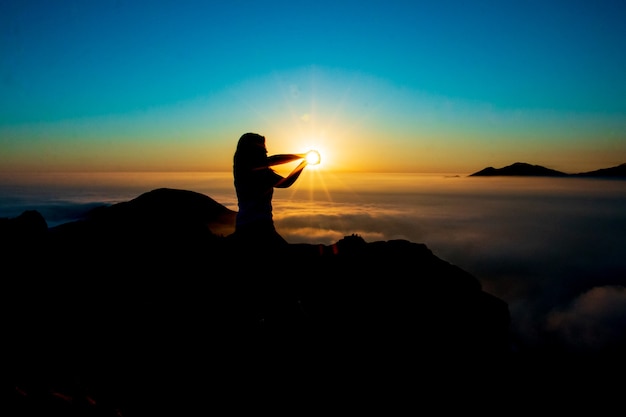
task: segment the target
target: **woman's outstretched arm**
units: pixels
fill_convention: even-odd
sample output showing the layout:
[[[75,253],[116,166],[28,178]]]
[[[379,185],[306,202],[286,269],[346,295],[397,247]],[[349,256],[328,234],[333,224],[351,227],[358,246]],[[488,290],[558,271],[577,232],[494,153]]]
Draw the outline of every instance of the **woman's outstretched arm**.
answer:
[[[283,178],[278,181],[273,187],[280,188],[286,188],[291,186],[298,178],[307,164],[306,160],[303,160],[290,174]]]
[[[267,159],[268,166],[270,166],[288,163],[299,159],[303,159],[305,156],[305,154],[278,154],[276,155],[268,156]]]

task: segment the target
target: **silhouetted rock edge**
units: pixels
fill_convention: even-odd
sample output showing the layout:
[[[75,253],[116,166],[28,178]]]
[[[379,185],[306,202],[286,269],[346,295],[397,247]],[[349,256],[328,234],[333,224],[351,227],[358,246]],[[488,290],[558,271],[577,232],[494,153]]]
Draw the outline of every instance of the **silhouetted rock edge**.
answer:
[[[146,193],[130,201],[97,209],[84,219],[48,229],[42,216],[31,210],[14,219],[2,219],[5,279],[13,286],[9,335],[16,400],[22,410],[61,408],[70,406],[49,392],[87,388],[106,402],[109,411],[124,409],[128,415],[144,413],[191,401],[180,385],[200,371],[206,381],[240,372],[245,374],[271,363],[274,368],[297,366],[302,384],[313,381],[323,372],[351,369],[350,373],[416,371],[433,359],[477,363],[486,358],[505,357],[511,353],[509,335],[510,316],[506,303],[482,290],[479,280],[464,270],[435,256],[424,244],[400,240],[366,242],[358,235],[349,235],[331,245],[292,244],[282,251],[243,251],[212,231],[211,226],[234,221],[234,213],[201,193],[163,188]],[[82,395],[84,410],[99,416]]]

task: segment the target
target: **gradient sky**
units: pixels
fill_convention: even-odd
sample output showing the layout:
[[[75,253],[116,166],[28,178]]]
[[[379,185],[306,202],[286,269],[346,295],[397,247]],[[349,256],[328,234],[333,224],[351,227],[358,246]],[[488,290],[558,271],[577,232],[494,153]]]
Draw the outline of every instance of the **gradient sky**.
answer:
[[[608,167],[626,162],[626,1],[460,1],[238,1],[42,1],[20,0],[0,3],[0,171],[230,171],[236,140],[248,130],[266,135],[269,153],[292,153],[318,147],[327,169],[381,172],[426,172],[471,173],[488,166],[501,167],[520,160],[572,173]]]

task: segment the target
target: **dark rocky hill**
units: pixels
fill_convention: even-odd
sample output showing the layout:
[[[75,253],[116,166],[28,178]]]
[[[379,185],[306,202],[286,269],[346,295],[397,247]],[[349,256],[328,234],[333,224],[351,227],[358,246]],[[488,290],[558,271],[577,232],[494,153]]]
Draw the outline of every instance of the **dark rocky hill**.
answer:
[[[438,257],[423,244],[400,240],[368,242],[353,234],[331,245],[293,244],[282,251],[243,249],[215,230],[231,229],[235,214],[205,195],[185,190],[157,189],[133,200],[94,210],[86,219],[49,228],[38,212],[26,212],[17,218],[1,220],[4,283],[10,287],[10,325],[4,335],[10,342],[11,373],[18,415],[183,415],[244,386],[255,392],[266,392],[269,376],[277,377],[282,390],[305,392],[318,388],[341,390],[345,384],[362,389],[385,386],[409,376],[427,378],[427,370],[437,368],[436,374],[471,364],[475,373],[511,354],[509,340],[510,317],[507,303],[483,291],[477,277]]]
[[[487,167],[482,170],[469,175],[470,176],[553,176],[567,176],[567,174],[538,165],[533,165],[521,162],[516,162],[514,164],[500,168]]]
[[[487,167],[468,176],[524,176],[547,177],[579,177],[602,178],[622,178],[626,179],[626,163],[613,167],[586,172],[571,174],[555,170],[539,165],[534,165],[522,162],[517,162],[501,168]]]

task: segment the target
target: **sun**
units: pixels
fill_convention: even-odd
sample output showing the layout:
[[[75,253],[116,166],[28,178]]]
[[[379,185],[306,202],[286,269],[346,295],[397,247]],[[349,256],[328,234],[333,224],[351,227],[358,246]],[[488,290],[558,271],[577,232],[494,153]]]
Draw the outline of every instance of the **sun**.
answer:
[[[328,170],[333,159],[333,154],[332,149],[329,149],[329,140],[322,136],[317,136],[313,137],[305,138],[299,141],[298,146],[301,156],[306,162],[308,169],[315,170],[321,170],[325,171]]]
[[[308,143],[302,148],[309,149],[302,154],[301,154],[307,164],[308,169],[313,169],[315,170],[324,169],[324,170],[328,168],[329,158],[329,154],[323,143],[316,141],[314,142],[312,141]]]
[[[321,161],[321,157],[320,153],[316,150],[312,149],[306,153],[305,158],[308,165],[316,165],[320,163]]]

